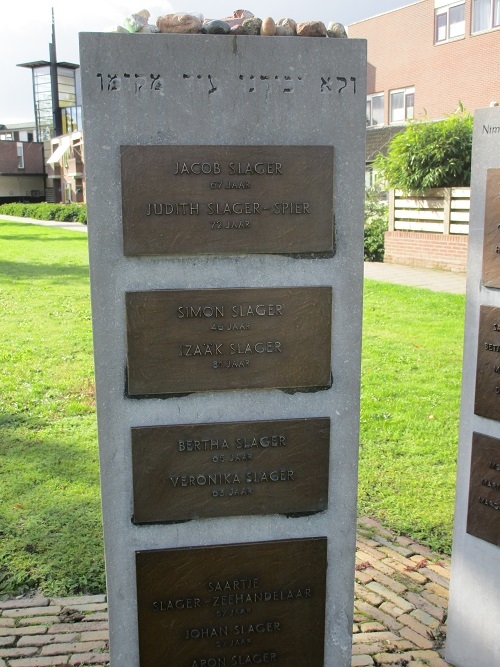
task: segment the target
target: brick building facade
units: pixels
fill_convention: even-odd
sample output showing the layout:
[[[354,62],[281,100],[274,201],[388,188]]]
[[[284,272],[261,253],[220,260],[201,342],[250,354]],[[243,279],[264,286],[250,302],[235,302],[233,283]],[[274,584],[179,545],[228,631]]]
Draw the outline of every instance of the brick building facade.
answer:
[[[349,37],[367,39],[368,66],[367,89],[367,146],[387,146],[386,135],[414,118],[422,120],[440,120],[453,113],[461,103],[470,113],[500,101],[500,0],[420,0],[412,4],[356,23],[348,27]],[[385,234],[385,261],[396,263],[466,271],[468,236],[427,232],[423,230],[396,229]],[[375,157],[367,155],[367,164]]]
[[[444,4],[442,0],[422,0],[408,6],[349,25],[349,37],[367,39],[368,51],[368,77],[367,92],[369,96],[383,95],[383,123],[369,123],[369,125],[382,125],[398,124],[412,117],[433,120],[441,119],[454,112],[461,101],[468,111],[489,106],[492,101],[500,101],[500,8],[498,0],[488,0],[493,11],[489,27],[475,31],[475,27],[484,27],[473,15],[483,0],[466,0]],[[391,118],[391,98],[402,91],[405,98],[414,95],[403,108],[405,118],[401,116],[401,106],[397,110],[396,117]],[[454,21],[449,9],[462,8],[463,21]],[[439,23],[444,14],[448,19],[446,37]]]
[[[30,141],[19,141],[8,139],[0,139],[0,203],[4,203],[16,201],[36,202],[43,201],[45,192],[43,143]]]

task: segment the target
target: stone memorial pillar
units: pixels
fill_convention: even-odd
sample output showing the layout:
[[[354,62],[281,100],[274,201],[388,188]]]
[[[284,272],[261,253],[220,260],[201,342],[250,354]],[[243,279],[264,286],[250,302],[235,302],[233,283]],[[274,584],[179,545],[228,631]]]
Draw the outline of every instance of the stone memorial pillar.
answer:
[[[110,644],[112,667],[209,667],[272,664],[282,667],[350,666],[355,546],[363,248],[365,88],[365,42],[345,39],[258,36],[81,34],[81,52],[92,299],[103,513],[110,622]]]
[[[500,108],[493,107],[475,112],[474,126],[466,316],[457,486],[446,655],[447,660],[458,667],[492,667],[500,662],[500,486]]]

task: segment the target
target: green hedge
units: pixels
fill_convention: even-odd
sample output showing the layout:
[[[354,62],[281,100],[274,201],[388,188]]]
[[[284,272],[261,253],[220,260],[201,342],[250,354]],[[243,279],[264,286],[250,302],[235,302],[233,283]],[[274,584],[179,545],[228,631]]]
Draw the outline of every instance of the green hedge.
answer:
[[[382,262],[384,258],[384,234],[388,229],[388,204],[380,199],[380,192],[379,188],[366,189],[365,198],[365,213],[364,236],[364,257],[365,261]]]
[[[0,214],[9,215],[19,217],[25,217],[42,220],[51,220],[65,222],[79,222],[85,224],[87,223],[87,209],[85,204],[56,204],[43,202],[38,204],[8,203],[0,205]]]

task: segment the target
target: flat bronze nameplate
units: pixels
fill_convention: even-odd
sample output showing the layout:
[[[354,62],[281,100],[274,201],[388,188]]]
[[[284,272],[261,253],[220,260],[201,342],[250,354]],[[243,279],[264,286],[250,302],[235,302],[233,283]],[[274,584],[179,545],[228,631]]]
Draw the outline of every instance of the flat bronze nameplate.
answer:
[[[327,509],[330,424],[329,418],[137,427],[132,428],[132,456],[134,511],[134,523],[166,522],[198,518],[243,515],[316,512]]]
[[[276,665],[280,667],[323,667],[327,552],[327,538],[308,538],[242,544],[136,552],[138,619],[140,667],[192,667],[258,665]]]
[[[156,255],[278,253],[293,254],[332,253],[334,246],[333,183],[333,148],[329,146],[189,146],[148,145],[146,146],[121,146],[123,235],[125,256]]]
[[[467,524],[467,533],[500,547],[500,440],[480,433],[473,433]]]
[[[485,212],[483,251],[482,281],[484,286],[489,287],[500,288],[500,169],[487,169]]]
[[[475,414],[491,419],[500,420],[500,308],[485,306],[480,306],[480,313],[478,343],[478,350],[475,395]]]
[[[126,293],[128,394],[136,396],[189,393],[199,391],[259,388],[301,389],[326,387],[331,385],[331,340],[332,288],[326,287],[312,287],[164,290]]]

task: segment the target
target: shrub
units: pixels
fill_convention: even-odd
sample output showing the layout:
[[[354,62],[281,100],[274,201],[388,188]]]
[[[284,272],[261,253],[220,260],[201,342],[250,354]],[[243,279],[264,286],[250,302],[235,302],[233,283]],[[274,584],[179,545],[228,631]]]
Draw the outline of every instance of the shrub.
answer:
[[[462,187],[470,185],[473,118],[471,114],[467,113],[460,104],[458,111],[444,120],[436,122],[420,121],[412,121],[404,131],[398,134],[391,140],[386,157],[381,154],[376,158],[374,165],[386,181],[389,188],[396,188],[406,192],[421,193],[430,188],[451,187]]]
[[[386,202],[380,200],[380,188],[366,189],[365,198],[365,213],[364,236],[364,257],[365,261],[380,262],[384,260],[384,234],[388,227],[388,206]]]
[[[87,223],[87,209],[85,204],[55,204],[43,202],[38,204],[7,203],[0,206],[0,214],[44,220],[52,220],[64,222],[76,221],[85,224]]]

